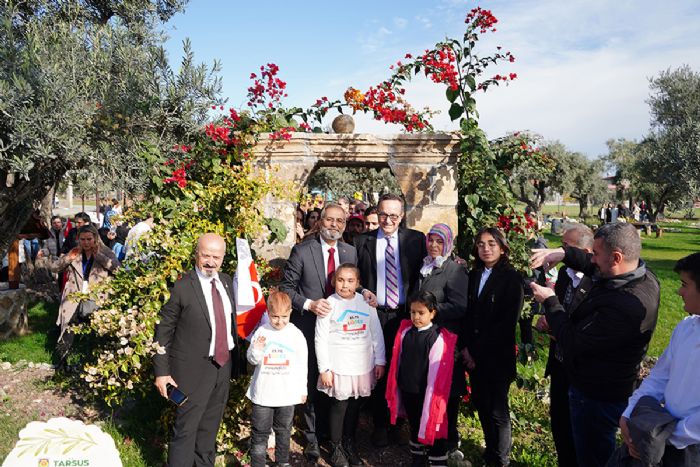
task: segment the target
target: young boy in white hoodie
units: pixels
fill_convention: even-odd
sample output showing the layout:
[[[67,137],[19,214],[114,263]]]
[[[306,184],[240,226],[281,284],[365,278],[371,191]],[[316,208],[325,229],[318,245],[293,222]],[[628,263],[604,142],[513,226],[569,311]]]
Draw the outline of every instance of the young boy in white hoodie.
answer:
[[[295,405],[305,403],[307,395],[307,345],[304,336],[296,326],[289,322],[292,306],[289,296],[283,292],[276,291],[270,294],[267,301],[269,322],[259,327],[253,334],[247,354],[248,361],[256,367],[246,395],[253,403],[252,414],[251,467],[264,467],[266,462],[267,443],[271,429],[275,434],[275,466],[282,467],[289,466],[289,452],[291,429]]]

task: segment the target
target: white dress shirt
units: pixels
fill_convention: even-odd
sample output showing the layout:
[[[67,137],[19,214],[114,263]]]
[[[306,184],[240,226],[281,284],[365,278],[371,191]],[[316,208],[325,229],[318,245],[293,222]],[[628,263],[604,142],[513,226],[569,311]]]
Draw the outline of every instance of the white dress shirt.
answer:
[[[381,228],[378,230],[376,247],[377,287],[376,293],[378,306],[386,306],[386,266],[385,253],[387,246],[386,236]],[[399,247],[398,234],[398,230],[392,234],[390,241],[394,251],[398,283],[399,304],[405,303],[404,289],[401,271]]]
[[[700,442],[700,383],[700,316],[694,315],[686,318],[676,326],[668,345],[654,367],[638,389],[632,395],[623,416],[629,418],[639,399],[644,396],[650,396],[663,403],[668,412],[679,420],[668,441],[680,450]]]
[[[584,276],[584,274],[585,273],[574,270],[571,268],[567,267],[566,272],[569,277],[571,280],[572,287],[575,289],[577,288],[581,281]]]
[[[490,276],[492,271],[492,268],[487,268],[485,267],[481,275],[477,296],[480,296],[483,288],[485,284]]]
[[[340,262],[338,248],[338,242],[336,241],[335,245],[331,246],[324,240],[321,237],[319,241],[320,241],[322,250],[324,266],[324,271],[327,275],[328,268],[329,252],[330,248],[334,248],[335,269],[337,270],[341,263]],[[306,299],[302,309],[307,310],[310,310],[311,299]]]
[[[211,277],[206,276],[195,266],[195,270],[199,279],[205,299],[212,330],[209,351],[209,356],[214,356],[216,332],[216,323],[213,306],[212,288],[211,283],[212,279],[216,279],[216,287],[222,299],[227,331],[227,339],[229,350],[234,349],[234,342],[231,330],[232,304],[217,272]]]

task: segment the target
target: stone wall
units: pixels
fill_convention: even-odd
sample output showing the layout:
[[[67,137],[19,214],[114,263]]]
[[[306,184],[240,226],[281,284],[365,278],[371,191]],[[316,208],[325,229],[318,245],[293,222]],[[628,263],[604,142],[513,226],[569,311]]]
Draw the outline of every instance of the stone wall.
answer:
[[[327,134],[295,133],[292,140],[283,144],[271,143],[262,143],[255,149],[255,159],[259,168],[270,172],[278,168],[274,176],[280,179],[296,183],[300,189],[305,186],[311,174],[319,167],[329,166],[348,167],[389,167],[396,178],[406,200],[406,226],[426,232],[433,223],[442,222],[448,224],[457,234],[457,193],[455,168],[459,149],[457,136],[445,134],[408,134],[382,137],[364,134]],[[260,245],[255,245],[257,251],[269,260],[286,259],[294,244],[295,202],[269,198],[266,203],[266,216],[281,219],[289,231],[285,242],[264,248]],[[262,135],[261,141],[267,141],[266,135]]]
[[[21,283],[19,289],[10,290],[7,283],[0,283],[0,340],[4,340],[13,335],[23,335],[27,333],[28,329],[27,309],[28,307],[28,296],[25,286]]]

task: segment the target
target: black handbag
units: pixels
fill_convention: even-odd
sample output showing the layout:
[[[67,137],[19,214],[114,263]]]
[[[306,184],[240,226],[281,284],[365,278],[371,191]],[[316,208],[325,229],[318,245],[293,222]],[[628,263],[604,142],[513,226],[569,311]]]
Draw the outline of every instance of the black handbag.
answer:
[[[97,303],[93,300],[84,300],[79,303],[76,313],[79,322],[83,322],[88,321],[97,308]]]

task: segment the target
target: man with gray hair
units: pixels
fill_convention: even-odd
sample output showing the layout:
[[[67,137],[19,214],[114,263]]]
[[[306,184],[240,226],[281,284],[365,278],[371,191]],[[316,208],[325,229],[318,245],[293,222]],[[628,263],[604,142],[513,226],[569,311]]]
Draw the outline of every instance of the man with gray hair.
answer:
[[[549,267],[561,261],[568,267],[581,272],[592,280],[592,285],[578,305],[567,310],[553,290],[531,283],[535,299],[544,304],[546,318],[551,333],[557,341],[570,384],[569,401],[572,431],[578,465],[587,467],[604,466],[615,448],[615,437],[618,421],[634,388],[642,358],[645,354],[657,320],[660,292],[658,280],[640,258],[641,242],[634,226],[627,223],[614,223],[603,226],[595,233],[592,254],[571,245],[556,249],[532,250],[531,267]]]

